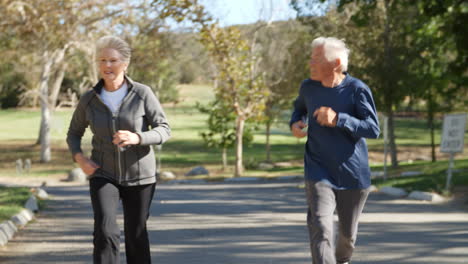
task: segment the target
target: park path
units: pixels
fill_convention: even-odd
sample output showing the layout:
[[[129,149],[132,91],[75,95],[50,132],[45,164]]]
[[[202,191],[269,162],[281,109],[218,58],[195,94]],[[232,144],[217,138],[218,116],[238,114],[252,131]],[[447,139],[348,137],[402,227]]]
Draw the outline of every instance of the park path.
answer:
[[[307,230],[305,223],[305,205],[304,190],[298,187],[302,181],[298,179],[242,182],[162,184],[158,186],[148,226],[152,248],[153,263],[168,264],[294,264],[310,263]],[[468,263],[468,212],[455,205],[437,205],[419,201],[397,200],[379,193],[371,193],[360,226],[360,233],[353,263],[381,264],[412,263]],[[46,187],[52,198],[47,209],[40,213],[38,219],[19,232],[6,246],[0,249],[0,264],[59,263],[92,263],[92,215],[87,186],[64,186]],[[125,259],[122,252],[122,264]]]

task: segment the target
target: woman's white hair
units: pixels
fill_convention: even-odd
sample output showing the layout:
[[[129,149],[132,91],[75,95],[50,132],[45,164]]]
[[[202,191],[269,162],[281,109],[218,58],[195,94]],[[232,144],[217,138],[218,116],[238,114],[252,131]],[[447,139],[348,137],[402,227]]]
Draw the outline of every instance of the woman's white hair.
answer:
[[[120,38],[115,36],[104,36],[99,39],[96,44],[96,54],[98,54],[99,55],[102,50],[108,48],[115,49],[121,56],[123,61],[127,63],[131,62],[130,61],[131,55],[131,50],[130,46],[127,42]]]
[[[339,58],[341,63],[341,71],[343,72],[347,71],[348,65],[348,59],[350,51],[346,46],[345,41],[332,37],[318,37],[312,41],[312,49],[319,47],[323,47],[324,51],[324,55],[326,59],[330,62],[332,62]]]

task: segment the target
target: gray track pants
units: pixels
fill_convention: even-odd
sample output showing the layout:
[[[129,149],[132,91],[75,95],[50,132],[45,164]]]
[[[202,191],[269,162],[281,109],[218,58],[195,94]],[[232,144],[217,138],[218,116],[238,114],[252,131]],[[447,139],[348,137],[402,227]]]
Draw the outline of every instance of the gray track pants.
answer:
[[[369,193],[369,189],[341,190],[332,189],[330,186],[322,182],[306,181],[306,191],[308,206],[307,224],[308,224],[313,264],[328,264],[345,263],[350,261],[353,252],[358,230],[358,221]],[[335,248],[333,233],[333,214],[336,208],[339,220],[339,230],[338,237]]]

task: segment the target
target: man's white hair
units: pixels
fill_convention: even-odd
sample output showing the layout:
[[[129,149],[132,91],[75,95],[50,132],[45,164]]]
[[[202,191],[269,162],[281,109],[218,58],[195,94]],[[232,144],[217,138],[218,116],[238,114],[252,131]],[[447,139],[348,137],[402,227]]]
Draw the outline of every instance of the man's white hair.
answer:
[[[341,40],[334,37],[318,37],[312,41],[312,49],[315,49],[317,47],[323,47],[324,51],[324,55],[326,59],[330,62],[332,62],[339,58],[341,62],[341,71],[343,72],[347,71],[348,65],[348,59],[350,51],[346,46],[345,41]]]

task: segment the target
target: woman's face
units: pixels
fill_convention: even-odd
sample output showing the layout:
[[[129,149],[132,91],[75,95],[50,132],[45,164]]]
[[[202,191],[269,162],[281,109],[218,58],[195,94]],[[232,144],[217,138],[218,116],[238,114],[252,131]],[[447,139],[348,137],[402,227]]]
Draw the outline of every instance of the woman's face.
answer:
[[[123,78],[124,73],[128,66],[128,63],[124,62],[121,55],[117,50],[110,48],[105,48],[98,53],[98,57],[99,72],[104,81],[109,82],[114,81],[118,79]]]

